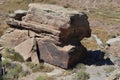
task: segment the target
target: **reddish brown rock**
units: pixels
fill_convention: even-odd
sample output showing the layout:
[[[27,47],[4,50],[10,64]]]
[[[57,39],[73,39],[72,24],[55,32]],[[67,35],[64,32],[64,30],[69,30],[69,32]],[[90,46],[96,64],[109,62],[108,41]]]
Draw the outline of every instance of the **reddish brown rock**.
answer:
[[[10,27],[18,28],[22,28],[26,29],[31,30],[37,33],[43,33],[52,34],[53,36],[57,36],[58,38],[58,40],[56,40],[62,44],[70,44],[72,42],[79,41],[83,39],[85,37],[90,37],[91,33],[91,31],[88,20],[88,16],[85,13],[81,12],[81,13],[77,11],[73,10],[68,10],[62,7],[57,6],[53,5],[39,4],[31,4],[29,5],[30,7],[28,11],[28,14],[25,16],[23,21],[11,20],[11,19],[6,22],[10,25],[12,26]]]
[[[68,45],[67,45],[63,47],[56,46],[56,45],[50,42],[48,41],[50,40],[44,40],[40,39],[38,40],[38,44],[40,59],[48,63],[61,67],[66,69],[73,66],[78,62],[84,59],[87,54],[87,51],[85,47],[83,47],[79,42],[79,45],[78,46]]]
[[[26,59],[30,57],[32,59],[34,58],[34,62],[37,58],[35,57],[36,55],[40,61],[41,60],[42,60],[48,63],[64,68],[68,68],[72,66],[74,66],[74,64],[80,61],[86,57],[87,53],[87,51],[85,47],[81,45],[80,41],[84,38],[86,37],[90,37],[91,35],[91,31],[88,20],[88,16],[85,13],[76,11],[74,10],[68,9],[61,7],[53,5],[43,4],[30,4],[29,7],[30,7],[27,14],[22,21],[14,20],[16,19],[11,19],[7,20],[7,23],[13,28],[25,30],[28,30],[28,36],[35,39],[36,45],[36,49],[37,55],[35,54],[34,53],[32,57],[28,56],[33,54],[30,53],[31,48],[27,49],[27,44],[28,45],[29,45],[29,41],[21,43],[20,45],[21,47],[23,46],[26,47],[26,49],[22,48],[24,49],[18,47],[16,50],[20,52],[23,57],[28,57],[24,59]],[[22,46],[21,45],[22,43]]]

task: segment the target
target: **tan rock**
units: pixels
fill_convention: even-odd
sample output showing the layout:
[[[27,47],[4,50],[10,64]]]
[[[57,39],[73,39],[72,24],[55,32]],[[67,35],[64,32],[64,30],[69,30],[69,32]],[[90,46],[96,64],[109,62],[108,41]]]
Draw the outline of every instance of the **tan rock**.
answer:
[[[15,47],[15,51],[18,52],[23,56],[24,60],[29,60],[35,63],[39,63],[38,55],[37,55],[35,42],[34,39],[35,38],[31,38],[29,39],[28,39],[23,42],[17,46]]]
[[[26,30],[19,30],[17,29],[12,32],[4,34],[0,39],[0,44],[4,47],[12,48],[16,46],[22,42],[29,38],[28,35],[28,31]]]

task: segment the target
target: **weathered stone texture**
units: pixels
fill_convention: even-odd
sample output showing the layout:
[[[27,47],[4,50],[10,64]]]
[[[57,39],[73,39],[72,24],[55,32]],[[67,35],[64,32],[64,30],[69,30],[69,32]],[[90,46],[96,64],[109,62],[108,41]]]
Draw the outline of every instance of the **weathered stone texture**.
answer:
[[[42,60],[46,62],[63,68],[67,68],[72,66],[76,63],[80,61],[85,58],[87,54],[87,50],[86,49],[80,42],[83,38],[92,36],[91,35],[91,31],[88,20],[88,16],[85,13],[76,11],[74,10],[68,9],[61,7],[53,5],[43,4],[37,4],[33,3],[35,4],[30,4],[29,7],[30,7],[26,16],[25,15],[22,21],[21,21],[13,19],[9,19],[7,22],[10,26],[12,28],[24,30],[28,30],[26,37],[27,37],[31,38],[27,40],[15,47],[15,50],[19,52],[24,58],[25,60],[29,58],[29,56],[32,60],[30,61],[35,61],[35,60],[39,61]],[[36,52],[34,51],[32,47],[33,45],[36,46]],[[31,43],[31,40],[35,40],[33,41]],[[34,42],[36,43],[33,43]],[[35,56],[32,56],[33,55]],[[38,57],[35,57],[36,56]]]

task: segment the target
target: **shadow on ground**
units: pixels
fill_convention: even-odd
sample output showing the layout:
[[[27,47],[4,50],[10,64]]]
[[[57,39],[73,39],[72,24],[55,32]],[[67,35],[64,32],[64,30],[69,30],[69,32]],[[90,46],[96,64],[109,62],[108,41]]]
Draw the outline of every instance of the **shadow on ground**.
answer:
[[[94,50],[96,51],[88,51],[88,55],[86,59],[85,59],[83,63],[86,65],[94,65],[98,66],[107,65],[114,65],[112,61],[108,58],[105,59],[105,57],[104,59],[105,53],[99,50]]]

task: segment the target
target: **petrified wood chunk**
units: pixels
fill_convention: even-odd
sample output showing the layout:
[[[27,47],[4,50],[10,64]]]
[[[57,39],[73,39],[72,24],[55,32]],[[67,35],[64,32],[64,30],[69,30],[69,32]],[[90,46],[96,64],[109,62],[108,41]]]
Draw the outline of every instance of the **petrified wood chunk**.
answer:
[[[84,59],[87,54],[87,51],[85,47],[83,47],[79,42],[79,45],[75,46],[71,45],[67,45],[63,47],[56,46],[56,45],[52,43],[48,40],[44,40],[40,39],[36,42],[38,42],[38,44],[40,59],[41,59],[46,62],[52,64],[66,69],[70,67],[75,66],[73,65],[80,61]]]
[[[26,29],[31,30],[37,33],[53,34],[51,35],[59,37],[57,41],[61,43],[63,46],[63,44],[66,45],[70,44],[72,42],[79,41],[83,39],[85,37],[90,37],[91,33],[91,31],[88,20],[88,16],[85,13],[76,11],[74,10],[68,10],[62,7],[57,6],[53,5],[39,4],[31,4],[29,5],[30,7],[26,16],[25,16],[23,21],[12,20],[10,19],[6,22],[10,25],[13,25],[10,27]]]
[[[80,42],[83,38],[92,36],[91,35],[91,31],[88,20],[88,16],[84,13],[83,12],[79,12],[75,10],[68,9],[61,7],[53,5],[43,4],[35,4],[35,3],[29,5],[29,9],[27,14],[22,21],[14,20],[16,19],[11,19],[7,20],[7,23],[13,28],[29,30],[28,31],[28,37],[30,33],[29,32],[33,32],[35,35],[33,36],[36,41],[37,52],[39,60],[42,59],[42,60],[51,64],[59,66],[63,68],[67,68],[72,66],[77,62],[82,60],[87,55],[87,51],[85,47],[82,46]]]

